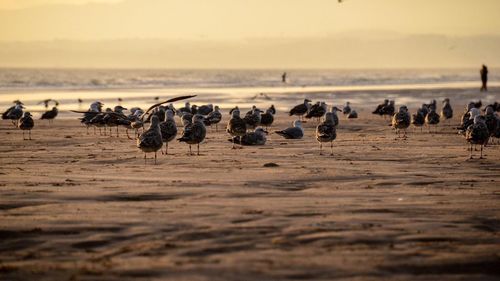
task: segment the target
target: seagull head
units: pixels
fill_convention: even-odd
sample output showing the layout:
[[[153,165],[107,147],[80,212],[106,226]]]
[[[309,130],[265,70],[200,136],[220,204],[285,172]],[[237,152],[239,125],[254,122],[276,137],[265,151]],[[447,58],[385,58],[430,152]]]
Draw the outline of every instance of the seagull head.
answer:
[[[296,120],[293,122],[293,126],[296,127],[302,128],[302,122],[300,120]]]
[[[240,117],[240,111],[236,109],[237,110],[233,110],[232,114],[232,118]]]

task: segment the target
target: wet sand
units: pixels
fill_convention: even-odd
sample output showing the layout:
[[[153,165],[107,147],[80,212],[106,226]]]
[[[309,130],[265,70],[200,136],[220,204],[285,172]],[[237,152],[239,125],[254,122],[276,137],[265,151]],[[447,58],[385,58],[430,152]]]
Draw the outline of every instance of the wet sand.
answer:
[[[341,120],[333,156],[320,156],[314,136],[314,121],[306,124],[306,137],[302,140],[284,140],[272,133],[266,146],[232,150],[226,132],[209,131],[201,156],[187,156],[188,145],[172,142],[168,156],[159,155],[158,165],[154,165],[150,155],[146,165],[134,142],[126,138],[122,129],[120,138],[89,135],[77,120],[56,120],[53,125],[38,121],[31,141],[22,141],[22,133],[5,120],[0,124],[0,280],[158,280],[318,280],[345,279],[368,280],[497,280],[500,275],[500,145],[491,146],[485,149],[486,159],[468,160],[467,142],[451,128],[458,120],[462,105],[455,103],[455,120],[447,126],[440,126],[437,134],[410,130],[408,140],[397,140],[387,121],[369,113],[370,108],[358,108],[359,120]],[[281,112],[273,129],[287,127],[293,120]],[[225,113],[222,128],[228,120]]]

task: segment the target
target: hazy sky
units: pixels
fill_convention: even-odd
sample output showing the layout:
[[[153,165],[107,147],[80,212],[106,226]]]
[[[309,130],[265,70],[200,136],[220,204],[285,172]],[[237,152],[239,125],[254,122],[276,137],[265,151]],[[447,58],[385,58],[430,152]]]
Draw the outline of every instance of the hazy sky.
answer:
[[[0,0],[0,66],[75,66],[166,67],[277,67],[284,65],[295,67],[378,67],[473,66],[485,62],[500,65],[500,0],[346,0],[340,5],[337,0],[87,0]]]
[[[346,0],[341,5],[335,0],[122,0],[0,0],[0,32],[0,39],[6,40],[89,39],[144,38],[212,38],[293,37],[324,36],[361,30],[366,31],[376,30],[393,31],[404,34],[426,34],[461,35],[500,34],[500,0]]]

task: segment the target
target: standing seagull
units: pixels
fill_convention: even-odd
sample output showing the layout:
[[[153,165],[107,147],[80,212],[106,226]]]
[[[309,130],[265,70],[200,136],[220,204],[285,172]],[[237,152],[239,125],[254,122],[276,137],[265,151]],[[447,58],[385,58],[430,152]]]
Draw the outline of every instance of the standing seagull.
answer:
[[[387,99],[385,99],[383,103],[378,105],[374,111],[373,110],[372,114],[377,114],[381,116],[383,115],[382,109],[389,104],[389,100]]]
[[[445,98],[443,102],[443,106],[441,110],[441,118],[445,121],[449,119],[453,118],[453,110],[451,106],[449,98]]]
[[[387,105],[381,109],[382,114],[384,117],[384,119],[386,115],[387,116],[392,117],[394,115],[395,111],[395,102],[394,100],[390,100],[388,105]]]
[[[23,115],[23,103],[19,102],[21,101],[16,101],[15,105],[6,110],[2,115],[2,119],[9,119],[12,121],[13,125],[18,126],[19,122],[19,120]]]
[[[24,117],[22,117],[19,121],[18,127],[22,130],[23,130],[23,140],[27,140],[25,138],[25,130],[28,130],[29,134],[29,140],[31,140],[31,130],[33,129],[34,125],[34,121],[30,113],[31,112],[26,112],[25,114],[24,112]]]
[[[144,158],[146,163],[146,154],[151,152],[155,152],[155,165],[156,163],[157,155],[157,151],[161,149],[163,145],[162,137],[159,125],[159,121],[158,116],[154,115],[151,119],[151,123],[150,127],[139,136],[137,140],[137,147],[141,149],[144,153]]]
[[[340,110],[340,109],[334,106],[331,109],[332,116],[335,128],[336,127],[338,127],[339,123],[339,119],[337,115],[337,112],[341,111]]]
[[[347,101],[346,104],[343,109],[343,114],[345,115],[349,115],[351,112],[350,102]]]
[[[269,108],[268,110],[270,110],[270,113],[274,115],[276,114],[276,110],[274,104],[272,104]]]
[[[41,117],[41,119],[45,119],[48,120],[49,124],[55,119],[58,114],[58,110],[57,107],[53,107],[52,110],[44,112]]]
[[[431,108],[430,112],[427,115],[425,119],[426,124],[429,126],[429,134],[431,131],[431,125],[435,125],[436,131],[437,133],[437,125],[440,121],[440,117],[439,114],[436,113],[435,109]]]
[[[302,123],[299,119],[293,122],[293,127],[290,127],[284,130],[279,131],[275,131],[275,133],[285,138],[286,139],[301,139],[304,135],[304,131],[302,127]]]
[[[416,113],[412,115],[412,124],[416,127],[420,127],[422,132],[423,125],[425,124],[425,117],[424,113],[420,110],[416,110],[418,111]]]
[[[326,114],[327,110],[327,106],[325,102],[318,102],[312,106],[306,116],[307,119],[312,118],[317,118],[317,119],[319,123],[320,118],[321,118]]]
[[[483,159],[482,153],[483,151],[483,146],[487,144],[490,136],[485,120],[483,116],[475,116],[474,120],[474,124],[470,125],[467,129],[466,134],[466,139],[470,144],[470,159],[473,159],[472,153],[473,149],[473,144],[476,145],[478,144],[481,145],[481,154],[480,159]]]
[[[322,143],[325,142],[330,142],[331,144],[331,154],[329,155],[333,156],[333,142],[336,138],[337,134],[336,133],[336,128],[334,123],[333,114],[332,112],[328,112],[325,116],[325,121],[318,125],[316,129],[316,138],[320,145],[320,155],[322,155]]]
[[[247,114],[243,119],[245,122],[248,130],[249,129],[254,129],[260,125],[261,121],[261,110],[255,107],[254,107],[249,115],[247,112]]]
[[[274,121],[274,115],[273,110],[274,109],[270,108],[266,110],[266,113],[262,114],[261,115],[261,123],[260,121],[261,126],[265,126],[266,128],[266,129],[270,126],[271,126]]]
[[[290,110],[289,115],[292,116],[299,116],[300,119],[302,119],[303,115],[307,114],[311,106],[310,102],[312,101],[308,99],[304,99],[304,102],[301,104],[295,106],[295,107]]]
[[[485,118],[485,122],[487,126],[491,138],[498,138],[498,134],[499,130],[500,120],[494,111],[494,107],[490,105],[486,107],[484,116]]]
[[[186,142],[189,146],[190,155],[192,155],[191,145],[197,144],[197,155],[200,155],[199,144],[205,139],[206,133],[206,128],[204,124],[204,116],[197,114],[193,118],[193,123],[186,126],[184,130],[183,136],[177,140],[181,142]]]
[[[205,119],[205,125],[210,126],[214,125],[215,123],[216,131],[217,133],[218,129],[218,124],[222,119],[222,114],[221,114],[219,106],[215,106],[213,111],[209,113],[207,117]]]
[[[177,127],[174,118],[174,114],[172,110],[168,109],[167,110],[165,116],[165,120],[159,124],[160,128],[163,142],[165,142],[166,147],[165,151],[165,155],[168,155],[168,143],[174,139],[176,137],[177,133]]]
[[[410,115],[408,112],[408,108],[405,106],[401,106],[398,113],[394,114],[393,118],[392,119],[392,126],[396,131],[396,132],[399,138],[400,136],[400,130],[403,130],[404,133],[403,138],[406,138],[406,130],[409,126],[411,120]]]
[[[247,130],[245,121],[240,117],[240,111],[236,109],[232,111],[232,116],[227,125],[227,132],[232,136],[234,141],[234,137],[240,137],[245,135]],[[233,142],[233,147],[231,148],[235,149],[235,142]]]

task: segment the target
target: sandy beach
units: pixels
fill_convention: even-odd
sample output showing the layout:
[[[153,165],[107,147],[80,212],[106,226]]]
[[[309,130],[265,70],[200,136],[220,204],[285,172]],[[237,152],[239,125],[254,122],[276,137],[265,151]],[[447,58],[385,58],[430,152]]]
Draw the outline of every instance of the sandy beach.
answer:
[[[306,122],[304,140],[285,140],[271,133],[267,145],[233,150],[223,129],[228,119],[227,110],[218,132],[209,129],[206,141],[201,145],[202,156],[187,156],[188,145],[171,142],[168,156],[160,155],[155,166],[150,155],[146,165],[134,141],[127,139],[122,129],[120,138],[88,134],[75,118],[56,120],[52,126],[37,119],[32,141],[22,141],[22,133],[5,120],[0,125],[0,280],[160,280],[320,280],[343,279],[370,280],[498,280],[500,273],[500,145],[491,145],[485,149],[485,159],[468,160],[467,141],[454,130],[469,95],[451,97],[456,117],[448,124],[439,126],[438,133],[410,129],[408,140],[397,140],[387,121],[369,113],[376,104],[363,107],[361,102],[355,105],[361,117],[355,121],[342,118],[332,156],[320,156],[314,135],[315,121]],[[398,95],[424,103],[436,93],[402,91]],[[271,131],[289,126],[293,119],[280,110]],[[362,100],[363,96],[351,94],[349,98]]]

